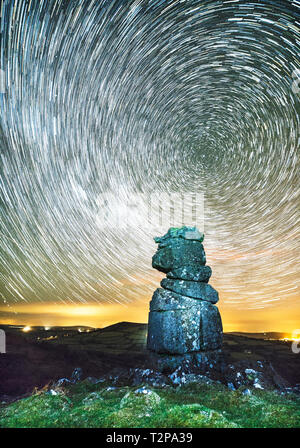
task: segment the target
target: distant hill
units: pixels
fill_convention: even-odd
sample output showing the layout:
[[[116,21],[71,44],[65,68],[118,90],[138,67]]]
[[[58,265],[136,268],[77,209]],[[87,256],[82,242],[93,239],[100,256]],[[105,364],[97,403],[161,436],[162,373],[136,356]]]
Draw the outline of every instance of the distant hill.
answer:
[[[142,328],[147,329],[148,325],[147,324],[122,321],[124,322],[119,322],[99,329],[97,330],[101,330],[103,332],[109,331],[113,331],[126,330],[124,331],[140,329]]]
[[[264,332],[258,333],[240,332],[229,332],[226,334],[230,334],[242,336],[250,338],[260,339],[269,340],[280,340],[286,337],[287,332]]]
[[[147,328],[147,323],[139,323],[124,321],[121,322],[118,322],[105,327],[93,327],[81,325],[80,324],[71,326],[53,326],[49,327],[45,326],[31,326],[31,332],[42,331],[61,331],[66,330],[78,332],[79,329],[86,331],[118,331],[123,329],[125,330],[141,328]],[[279,340],[284,338],[289,333],[285,332],[246,332],[237,331],[233,332],[226,332],[226,334],[238,335],[246,337],[261,339],[275,339]],[[13,329],[17,329],[21,330],[26,325],[8,325],[0,323],[0,328],[6,330]]]

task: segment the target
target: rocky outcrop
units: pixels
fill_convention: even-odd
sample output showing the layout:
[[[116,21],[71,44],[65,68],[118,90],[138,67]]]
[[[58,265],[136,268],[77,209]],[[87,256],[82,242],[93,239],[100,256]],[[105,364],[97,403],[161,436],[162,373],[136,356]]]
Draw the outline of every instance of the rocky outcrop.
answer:
[[[167,278],[163,279],[161,283],[162,288],[158,288],[154,293],[150,305],[147,345],[153,367],[164,372],[173,371],[180,366],[192,372],[207,373],[213,369],[219,369],[222,362],[222,323],[218,308],[214,305],[219,299],[217,291],[208,284],[212,271],[210,267],[205,265],[206,257],[202,242],[205,236],[194,227],[185,227],[179,228],[172,228],[162,237],[154,238],[158,244],[158,249],[152,260],[152,266],[160,271],[167,273]]]

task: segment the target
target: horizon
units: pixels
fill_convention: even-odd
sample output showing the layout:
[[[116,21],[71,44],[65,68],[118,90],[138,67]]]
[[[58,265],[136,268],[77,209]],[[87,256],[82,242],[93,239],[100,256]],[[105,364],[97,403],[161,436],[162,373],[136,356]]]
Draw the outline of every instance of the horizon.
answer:
[[[61,326],[87,326],[93,328],[103,328],[123,321],[135,323],[148,323],[148,316],[149,300],[125,305],[111,304],[95,304],[77,305],[49,304],[34,303],[28,304],[20,304],[7,308],[0,305],[0,320],[3,325],[12,325],[50,327]],[[220,300],[218,304],[222,318],[224,332],[258,332],[260,333],[273,331],[291,334],[298,329],[300,320],[300,310],[287,307],[282,304],[276,308],[269,309],[266,321],[266,309],[261,309],[247,310],[247,313],[240,310],[230,309]]]
[[[22,324],[7,324],[0,321],[0,329],[2,325],[3,326],[13,327],[14,328],[23,330],[27,328],[26,333],[31,331],[35,329],[42,329],[42,328],[46,331],[52,330],[56,328],[71,328],[78,329],[85,328],[93,330],[99,330],[104,329],[120,324],[131,324],[144,325],[148,325],[148,322],[141,322],[121,321],[117,321],[119,322],[114,322],[106,326],[100,327],[96,327],[78,324],[72,325],[55,325],[51,326],[37,325],[29,325],[24,323]],[[272,330],[255,332],[239,331],[238,330],[234,331],[224,331],[223,334],[235,333],[256,334],[283,333],[287,335],[291,335],[291,333],[284,331],[279,331],[274,329]],[[300,338],[295,338],[296,341]],[[85,333],[84,331],[81,333]]]

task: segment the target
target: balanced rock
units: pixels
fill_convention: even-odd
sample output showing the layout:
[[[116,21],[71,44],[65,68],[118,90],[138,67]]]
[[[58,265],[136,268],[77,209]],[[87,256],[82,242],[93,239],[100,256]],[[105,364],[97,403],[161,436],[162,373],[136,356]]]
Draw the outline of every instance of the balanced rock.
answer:
[[[197,299],[199,299],[213,303],[217,303],[219,299],[218,293],[212,286],[205,283],[193,281],[166,278],[161,281],[161,286],[166,289],[173,291],[176,293],[180,294]]]
[[[160,271],[167,273],[167,277],[160,282],[162,287],[156,290],[150,303],[150,308],[148,328],[147,347],[151,354],[153,367],[165,372],[184,366],[188,367],[191,372],[206,373],[210,370],[218,368],[222,355],[222,322],[218,308],[214,305],[219,299],[217,291],[207,284],[212,273],[210,266],[205,266],[206,258],[202,243],[204,235],[194,227],[185,226],[181,228],[171,228],[163,237],[156,237],[155,241],[159,244],[158,249],[152,260],[152,266]]]

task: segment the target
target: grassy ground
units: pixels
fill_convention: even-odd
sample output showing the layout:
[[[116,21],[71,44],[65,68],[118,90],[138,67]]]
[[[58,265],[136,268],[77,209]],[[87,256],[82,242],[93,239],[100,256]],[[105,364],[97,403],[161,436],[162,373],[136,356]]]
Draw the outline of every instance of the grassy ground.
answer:
[[[231,391],[222,385],[207,385],[191,384],[182,386],[176,389],[169,387],[163,389],[151,388],[151,394],[135,393],[137,388],[127,387],[111,388],[103,384],[93,385],[87,382],[82,382],[63,389],[56,389],[55,396],[44,390],[8,405],[2,405],[0,409],[0,427],[28,428],[43,427],[150,427],[154,428],[171,427],[175,428],[190,427],[213,427],[218,428],[259,427],[300,427],[300,397],[292,394],[288,395],[280,395],[275,392],[260,390],[253,390],[251,395],[244,395],[239,391]]]

